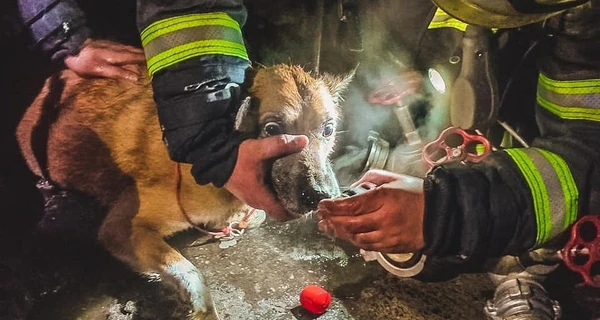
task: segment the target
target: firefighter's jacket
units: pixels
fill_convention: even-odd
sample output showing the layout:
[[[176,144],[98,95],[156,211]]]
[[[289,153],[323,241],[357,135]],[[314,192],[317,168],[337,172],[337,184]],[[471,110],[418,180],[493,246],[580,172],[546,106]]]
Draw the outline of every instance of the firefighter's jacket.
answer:
[[[48,0],[19,0],[18,2],[20,15],[23,23],[29,30],[35,46],[37,46],[43,51],[49,54],[51,59],[56,62],[61,62],[68,55],[73,55],[78,53],[83,43],[90,35],[90,30],[87,24],[87,20],[85,15],[75,0],[62,0],[58,1]]]
[[[521,117],[526,118],[533,108],[538,133],[527,148],[503,148],[493,152],[485,161],[478,163],[457,163],[438,166],[429,172],[425,180],[425,213],[424,230],[426,245],[425,253],[434,256],[453,256],[462,259],[477,257],[493,257],[507,254],[518,255],[533,248],[561,245],[571,225],[581,216],[600,213],[600,91],[600,8],[583,7],[570,10],[545,22],[531,44],[538,48],[522,53],[531,55],[534,59],[514,57],[503,62],[513,64],[512,70],[498,62],[496,73],[505,78],[504,87],[527,87],[525,77],[521,78],[519,71],[536,66],[537,87],[532,88],[533,103],[515,108],[509,113],[500,111],[500,116],[520,123],[515,126],[524,126]],[[449,17],[439,19],[444,13],[433,8],[428,29],[421,34],[439,32],[464,32],[466,25]],[[511,109],[511,104],[527,101],[526,96],[518,94],[515,100],[503,101],[503,107]],[[502,30],[498,30],[498,40],[502,41]],[[447,58],[456,53],[448,51]],[[509,69],[513,75],[505,75]],[[517,33],[523,30],[512,30]]]

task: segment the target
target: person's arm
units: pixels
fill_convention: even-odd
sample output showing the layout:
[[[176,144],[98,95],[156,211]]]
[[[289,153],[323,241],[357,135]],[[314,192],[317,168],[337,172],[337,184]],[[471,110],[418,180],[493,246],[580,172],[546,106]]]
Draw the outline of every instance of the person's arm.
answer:
[[[536,115],[541,134],[528,149],[509,149],[497,152],[487,161],[476,165],[449,165],[435,169],[427,178],[425,184],[425,225],[426,253],[437,255],[453,254],[482,255],[518,254],[535,247],[542,246],[568,229],[580,215],[599,214],[595,210],[600,204],[600,103],[600,30],[598,21],[600,10],[587,8],[584,12],[565,14],[560,30],[556,30],[547,52],[552,53],[542,62],[538,85]]]
[[[120,78],[136,81],[138,77],[137,68],[128,66],[145,62],[143,53],[141,49],[105,40],[94,40],[90,38],[91,32],[87,25],[85,15],[74,0],[19,0],[19,8],[21,17],[25,25],[29,30],[35,46],[48,55],[51,61],[58,65],[63,64],[67,67],[83,77],[97,77]]]
[[[249,62],[241,31],[246,18],[246,10],[241,1],[176,1],[164,6],[163,1],[138,1],[138,25],[147,61],[148,71],[152,77],[155,100],[158,106],[159,118],[170,157],[175,161],[193,164],[192,173],[199,184],[212,183],[219,187],[223,186],[231,174],[236,160],[238,146],[245,137],[234,131],[235,115],[239,107],[240,97],[239,87],[230,85],[243,83],[245,72]]]
[[[567,28],[556,32],[548,52],[550,56],[542,62],[536,111],[541,136],[527,149],[508,149],[495,152],[485,161],[475,164],[447,164],[435,168],[425,177],[423,193],[383,185],[359,195],[347,198],[323,200],[319,203],[319,215],[323,220],[320,226],[323,231],[350,241],[362,249],[394,253],[421,250],[428,256],[459,256],[465,259],[480,257],[497,257],[505,255],[518,255],[534,248],[543,246],[565,231],[582,215],[599,213],[595,211],[600,205],[600,93],[599,11],[586,8],[584,16],[572,14],[561,24]],[[366,174],[361,181],[381,184],[382,173]]]
[[[74,0],[19,0],[19,9],[21,17],[26,27],[29,29],[35,45],[49,55],[52,61],[61,63],[64,58],[69,55],[74,55],[78,53],[86,39],[90,37],[90,31],[86,24],[85,15]]]
[[[275,136],[259,140],[235,130],[235,120],[242,97],[240,86],[244,81],[245,71],[250,65],[241,31],[246,18],[246,11],[242,0],[203,1],[172,1],[167,4],[162,1],[138,1],[138,26],[147,61],[148,71],[152,77],[152,84],[164,141],[172,161],[192,163],[192,174],[198,184],[212,184],[218,187],[224,187],[250,206],[265,210],[272,218],[287,219],[287,213],[267,184],[269,160],[299,151],[308,143],[305,136]]]

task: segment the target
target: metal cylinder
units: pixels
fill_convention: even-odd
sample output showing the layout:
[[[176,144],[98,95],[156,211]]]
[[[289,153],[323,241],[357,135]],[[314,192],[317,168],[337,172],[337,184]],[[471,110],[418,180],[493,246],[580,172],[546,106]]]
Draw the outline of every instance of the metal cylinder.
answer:
[[[403,105],[399,104],[394,110],[400,124],[400,126],[404,134],[409,145],[421,145],[422,143],[421,139],[413,122],[409,109],[408,105]]]
[[[561,314],[561,309],[558,302],[550,298],[547,292],[537,280],[529,277],[512,277],[508,276],[496,288],[493,299],[487,301],[484,311],[488,319],[493,320],[555,320],[560,318]]]
[[[368,157],[364,167],[363,172],[371,169],[383,169],[387,162],[390,150],[388,142],[380,137],[379,133],[375,131],[369,131],[368,141],[369,145]]]

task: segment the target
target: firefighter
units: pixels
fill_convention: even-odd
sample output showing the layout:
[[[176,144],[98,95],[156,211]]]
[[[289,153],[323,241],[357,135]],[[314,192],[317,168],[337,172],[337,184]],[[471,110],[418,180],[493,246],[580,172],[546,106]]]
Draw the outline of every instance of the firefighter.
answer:
[[[322,228],[365,249],[386,252],[408,252],[423,249],[427,255],[496,256],[521,253],[544,244],[566,230],[582,215],[593,214],[600,200],[599,160],[600,146],[595,135],[600,132],[600,103],[597,96],[600,91],[600,67],[598,60],[598,27],[595,19],[600,15],[600,9],[591,3],[559,13],[557,17],[547,13],[533,14],[520,14],[516,8],[510,7],[496,10],[495,6],[470,6],[468,0],[458,9],[441,0],[435,2],[439,7],[448,9],[448,13],[468,23],[493,27],[513,27],[546,19],[561,19],[562,23],[553,31],[550,52],[539,60],[540,65],[536,109],[536,115],[541,134],[528,148],[510,148],[494,152],[483,162],[475,164],[456,163],[437,166],[428,173],[424,181],[422,193],[413,193],[398,189],[379,187],[354,197],[320,201],[319,212],[323,219]],[[392,174],[378,171],[366,174],[361,181],[379,185],[400,178]],[[566,4],[562,3],[556,7],[563,10]],[[580,5],[580,1],[567,4]]]
[[[411,188],[410,179],[395,173],[378,170],[367,172],[356,184],[367,183],[375,188],[351,197],[322,200],[318,208],[320,230],[351,242],[361,249],[386,253],[402,253],[423,252],[427,257],[442,258],[460,265],[476,262],[482,264],[492,258],[524,255],[538,248],[561,248],[570,227],[582,216],[593,214],[600,203],[600,144],[596,138],[600,132],[600,64],[599,58],[600,8],[596,1],[545,2],[543,6],[531,1],[456,1],[434,0],[438,8],[430,17],[429,29],[449,26],[467,33],[470,25],[494,28],[513,28],[537,24],[541,26],[537,41],[537,91],[532,104],[539,132],[531,142],[517,148],[500,148],[480,163],[450,163],[436,166],[426,174],[420,192]],[[485,83],[478,82],[475,88],[486,88]],[[518,87],[524,79],[512,79]],[[481,51],[477,58],[485,59],[485,51]],[[469,95],[467,89],[456,95]],[[521,109],[521,115],[527,114],[527,109]],[[387,183],[400,181],[393,187]],[[451,108],[461,108],[452,103]],[[449,17],[439,19],[442,14]],[[401,181],[407,181],[404,188]]]
[[[245,71],[250,65],[241,30],[245,22],[247,13],[242,0],[197,1],[175,1],[166,5],[161,1],[138,1],[138,25],[152,83],[165,143],[172,161],[192,163],[191,173],[198,184],[210,184],[225,188],[250,206],[263,209],[273,218],[283,220],[288,218],[287,213],[272,191],[266,184],[268,164],[275,158],[298,152],[308,144],[307,136],[280,135],[259,140],[251,139],[234,130],[235,119],[243,93],[239,86],[244,82]],[[257,149],[266,150],[258,155]]]
[[[600,64],[598,60],[599,9],[597,2],[569,1],[554,5],[550,2],[541,7],[527,1],[494,2],[486,1],[433,1],[437,6],[428,10],[425,5],[406,0],[428,16],[423,27],[410,24],[410,36],[397,38],[413,40],[407,45],[418,67],[444,64],[457,78],[450,80],[452,125],[469,129],[479,129],[493,136],[496,131],[487,127],[499,120],[509,121],[525,139],[511,147],[504,143],[485,160],[478,163],[451,163],[436,166],[426,174],[420,190],[414,189],[414,178],[380,170],[368,171],[355,185],[367,184],[373,189],[351,197],[321,201],[318,210],[320,230],[346,240],[365,250],[384,253],[374,256],[389,271],[400,276],[415,276],[421,279],[455,276],[457,272],[488,271],[498,288],[486,307],[486,314],[493,319],[525,314],[542,319],[553,319],[560,316],[560,305],[550,299],[542,284],[547,275],[556,269],[561,258],[557,253],[566,243],[571,227],[581,216],[599,214],[593,210],[598,207],[600,145],[595,138],[600,130]],[[495,49],[509,48],[502,58],[488,56],[493,49],[476,38],[488,32],[482,39],[500,42]],[[521,51],[507,45],[514,35],[527,38]],[[472,52],[475,65],[468,61],[468,50],[480,46]],[[485,63],[493,64],[498,69],[491,73]],[[414,259],[415,254],[426,256],[425,260]],[[535,117],[535,122],[527,120],[529,114]],[[402,19],[398,18],[399,29],[403,27]],[[532,294],[513,295],[514,291]],[[494,103],[502,107],[493,111]],[[419,17],[406,20],[415,22]]]

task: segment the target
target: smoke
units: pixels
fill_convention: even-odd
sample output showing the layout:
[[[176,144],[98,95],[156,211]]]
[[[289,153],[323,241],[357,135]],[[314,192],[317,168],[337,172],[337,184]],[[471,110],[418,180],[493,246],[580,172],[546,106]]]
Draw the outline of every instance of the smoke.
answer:
[[[430,81],[427,72],[428,66],[417,66],[414,48],[401,45],[401,41],[393,41],[392,35],[387,32],[385,23],[376,19],[372,19],[366,23],[363,36],[364,50],[360,56],[360,65],[355,78],[348,91],[342,107],[342,123],[334,165],[341,184],[352,180],[360,176],[368,155],[369,141],[369,132],[374,131],[390,144],[390,153],[396,152],[400,157],[393,166],[395,172],[404,173],[421,172],[422,163],[420,153],[422,146],[438,137],[439,133],[450,125],[449,108],[450,97],[448,88],[451,84],[448,78],[444,78],[447,89],[443,93],[436,90]],[[403,93],[403,102],[409,106],[410,117],[421,140],[421,145],[409,145],[402,128],[401,121],[394,112],[398,105],[382,105],[368,100],[375,92],[391,85]],[[437,70],[444,77],[447,73],[443,70]]]
[[[336,172],[345,171],[352,175],[361,173],[368,151],[370,131],[375,131],[394,148],[403,146],[406,142],[393,106],[373,104],[368,101],[369,95],[375,90],[384,86],[392,79],[398,83],[415,81],[405,75],[408,70],[417,70],[422,78],[418,92],[412,95],[410,110],[418,133],[424,143],[432,140],[449,124],[448,91],[444,95],[437,92],[427,82],[427,65],[423,66],[418,60],[420,43],[419,26],[423,26],[433,7],[431,3],[418,0],[402,1],[375,1],[341,2],[348,5],[340,11],[339,2],[325,2],[320,45],[316,46],[318,38],[316,1],[276,2],[260,0],[247,3],[249,14],[244,30],[252,57],[265,64],[284,63],[300,64],[309,70],[314,69],[317,60],[321,72],[343,75],[360,63],[353,82],[349,86],[342,103],[342,122],[338,128],[337,146],[332,158]],[[341,19],[340,14],[350,14],[358,4],[359,26],[356,19]],[[353,49],[358,38],[362,43],[362,51]],[[423,50],[437,50],[431,47]]]
[[[396,87],[404,88],[415,82],[413,73],[406,75],[407,70],[413,70],[407,63],[404,72],[393,63],[386,63],[380,60],[376,65],[366,65],[358,70],[356,79],[349,88],[342,107],[343,123],[341,129],[340,144],[352,144],[366,147],[369,131],[376,131],[393,146],[406,142],[400,125],[400,121],[394,112],[397,104],[384,105],[370,102],[368,98],[378,90],[384,90],[392,80]],[[412,120],[423,142],[430,141],[437,137],[440,132],[449,125],[449,92],[441,93],[435,90],[429,82],[426,74],[419,72],[420,79],[418,85],[414,92],[407,93],[401,101],[408,105]],[[413,89],[401,89],[405,92]]]
[[[431,141],[438,137],[441,131],[450,126],[450,94],[448,89],[443,93],[438,92],[430,86],[427,96],[428,97],[427,102],[430,107],[425,122],[419,128],[422,138],[426,141]],[[450,86],[450,79],[446,78],[446,86]]]

